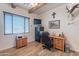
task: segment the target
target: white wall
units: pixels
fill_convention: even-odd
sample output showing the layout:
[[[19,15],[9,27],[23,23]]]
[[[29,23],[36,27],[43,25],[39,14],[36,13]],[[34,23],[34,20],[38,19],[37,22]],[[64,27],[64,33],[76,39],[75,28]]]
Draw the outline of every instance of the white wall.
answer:
[[[42,20],[42,24],[44,27],[46,32],[47,30],[50,34],[51,36],[53,32],[57,33],[58,34],[62,32],[63,32],[66,38],[68,44],[69,42],[70,46],[71,49],[79,52],[79,46],[78,48],[79,42],[79,11],[78,13],[79,10],[78,9],[74,11],[74,16],[76,16],[73,21],[69,21],[68,14],[66,9],[66,5],[61,5],[63,6],[60,6],[54,9],[50,10],[49,11],[44,13],[40,15],[40,17]],[[60,20],[60,29],[49,29],[49,28],[48,25],[49,27],[48,23],[50,20],[51,22],[51,20]],[[54,12],[56,12],[56,17],[57,18],[53,19],[52,14]],[[68,23],[72,22],[70,23],[73,23],[69,25]]]
[[[3,11],[9,12],[20,15],[25,16],[30,18],[30,32],[29,32],[25,34],[22,34],[28,38],[28,42],[34,41],[35,40],[34,35],[34,28],[33,19],[38,17],[37,16],[36,14],[29,14],[27,10],[19,8],[20,7],[18,7],[14,9],[10,7],[12,6],[4,4],[0,4],[0,50],[2,50],[10,48],[15,46],[16,45],[15,36],[16,35],[4,35],[4,18]]]

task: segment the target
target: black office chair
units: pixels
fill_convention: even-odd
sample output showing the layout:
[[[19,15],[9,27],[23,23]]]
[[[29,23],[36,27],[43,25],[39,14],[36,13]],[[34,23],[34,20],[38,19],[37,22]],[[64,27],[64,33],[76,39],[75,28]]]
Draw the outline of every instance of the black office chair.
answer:
[[[52,46],[52,43],[49,37],[49,33],[47,32],[42,32],[41,36],[41,40],[44,45],[42,46],[45,48],[49,49],[49,51]]]

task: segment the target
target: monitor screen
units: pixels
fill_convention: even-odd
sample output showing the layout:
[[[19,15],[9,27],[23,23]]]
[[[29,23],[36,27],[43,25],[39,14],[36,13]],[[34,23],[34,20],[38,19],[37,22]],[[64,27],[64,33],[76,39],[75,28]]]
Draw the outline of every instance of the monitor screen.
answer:
[[[39,19],[34,19],[34,24],[41,24],[41,20]]]

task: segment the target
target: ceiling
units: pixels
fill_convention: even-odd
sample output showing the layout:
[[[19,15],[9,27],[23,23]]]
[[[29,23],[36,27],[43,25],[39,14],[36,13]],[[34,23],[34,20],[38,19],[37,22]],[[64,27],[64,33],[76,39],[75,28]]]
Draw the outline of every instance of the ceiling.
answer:
[[[65,3],[46,3],[45,5],[38,9],[33,12],[33,13],[40,14],[41,14],[47,11],[57,7]],[[31,4],[29,3],[14,3],[15,6],[16,4],[16,6],[21,8],[28,9],[28,10],[32,8]]]
[[[30,3],[14,3],[14,5],[17,5],[15,6],[20,7],[26,9],[31,9],[32,7]]]
[[[44,6],[35,11],[34,13],[41,14],[50,10],[59,6],[63,4],[64,3],[49,3]]]

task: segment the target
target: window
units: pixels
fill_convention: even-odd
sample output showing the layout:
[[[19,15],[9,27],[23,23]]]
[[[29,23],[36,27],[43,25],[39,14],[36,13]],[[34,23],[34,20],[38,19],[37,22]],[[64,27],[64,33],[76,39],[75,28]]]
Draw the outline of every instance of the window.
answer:
[[[5,14],[5,30],[6,28],[5,33],[11,34],[9,33],[12,33],[12,15],[10,14]]]
[[[20,16],[13,15],[13,33],[24,33],[24,18],[22,17],[18,17]]]
[[[12,34],[16,33],[16,34],[20,33],[24,33],[29,32],[29,18],[25,17],[12,14],[8,13],[4,13],[4,27],[5,31],[4,29],[5,34]]]

